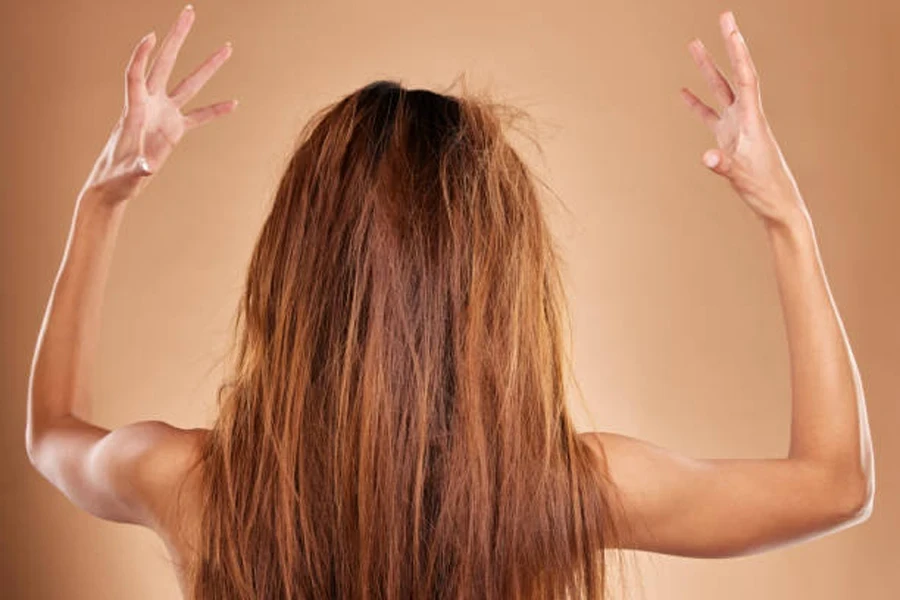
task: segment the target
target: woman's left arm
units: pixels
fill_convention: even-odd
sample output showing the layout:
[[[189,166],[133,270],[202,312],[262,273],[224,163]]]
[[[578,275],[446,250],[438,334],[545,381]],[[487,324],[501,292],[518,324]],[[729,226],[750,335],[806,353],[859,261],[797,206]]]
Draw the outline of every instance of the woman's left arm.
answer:
[[[188,5],[170,29],[146,78],[144,73],[156,37],[149,33],[135,48],[126,70],[125,108],[78,197],[61,264],[49,296],[29,375],[25,439],[28,456],[35,468],[75,504],[97,516],[115,521],[154,525],[147,493],[165,477],[165,470],[193,430],[181,430],[160,421],[139,421],[112,431],[90,423],[94,391],[91,375],[96,358],[103,295],[118,232],[127,207],[149,178],[158,171],[185,131],[232,111],[236,101],[221,102],[182,114],[181,110],[231,54],[230,43],[216,51],[170,93],[165,87],[179,50],[194,20],[194,10]]]

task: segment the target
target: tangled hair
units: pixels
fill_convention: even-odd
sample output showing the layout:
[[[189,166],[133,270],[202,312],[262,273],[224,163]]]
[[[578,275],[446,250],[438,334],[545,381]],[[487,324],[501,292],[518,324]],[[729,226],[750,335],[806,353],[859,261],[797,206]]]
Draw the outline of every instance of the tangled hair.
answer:
[[[218,391],[219,413],[200,453],[202,503],[201,541],[187,580],[193,599],[494,599],[601,598],[607,578],[603,553],[615,535],[603,462],[577,434],[566,405],[563,287],[553,242],[541,205],[535,177],[504,136],[504,128],[520,111],[468,92],[456,97],[378,80],[325,107],[304,127],[253,251],[235,324],[236,364]]]

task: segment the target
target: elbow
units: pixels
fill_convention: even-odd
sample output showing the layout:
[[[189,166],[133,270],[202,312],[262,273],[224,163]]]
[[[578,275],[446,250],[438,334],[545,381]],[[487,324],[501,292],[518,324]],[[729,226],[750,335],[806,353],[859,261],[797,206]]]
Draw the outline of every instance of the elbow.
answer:
[[[40,452],[42,436],[40,430],[30,425],[26,427],[25,434],[25,448],[28,459],[31,465],[40,471]]]
[[[27,419],[24,434],[25,450],[30,463],[36,468],[40,470],[41,454],[41,449],[50,425],[52,422],[45,418],[39,419],[33,416],[29,415]]]
[[[865,474],[861,473],[851,477],[842,477],[837,483],[837,491],[834,495],[836,502],[836,517],[840,525],[849,526],[859,524],[869,519],[873,511],[875,490],[874,474]]]
[[[31,427],[27,427],[25,433],[25,448],[28,459],[32,466],[37,466],[37,454],[36,450],[37,446],[34,433]]]

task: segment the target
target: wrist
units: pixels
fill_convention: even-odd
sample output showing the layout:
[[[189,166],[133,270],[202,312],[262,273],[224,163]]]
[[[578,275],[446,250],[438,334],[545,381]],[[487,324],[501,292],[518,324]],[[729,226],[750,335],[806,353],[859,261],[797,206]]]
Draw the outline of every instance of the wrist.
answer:
[[[76,210],[80,211],[85,210],[107,212],[122,212],[128,206],[131,196],[124,196],[104,188],[90,186],[86,186],[79,193],[76,200]]]
[[[813,230],[811,218],[805,203],[795,187],[792,191],[783,191],[770,194],[760,203],[772,207],[763,216],[763,221],[768,234],[776,236],[792,236],[803,235]]]
[[[764,219],[767,237],[770,243],[781,247],[788,246],[795,249],[812,247],[816,246],[814,227],[808,211],[803,206],[799,206],[788,213],[783,214],[776,219]]]

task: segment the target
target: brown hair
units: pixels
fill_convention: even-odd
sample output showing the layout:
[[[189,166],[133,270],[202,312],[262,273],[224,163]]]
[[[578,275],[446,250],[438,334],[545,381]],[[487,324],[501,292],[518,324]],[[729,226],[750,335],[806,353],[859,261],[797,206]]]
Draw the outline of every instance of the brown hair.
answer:
[[[255,247],[235,323],[236,362],[231,376],[218,390],[219,414],[201,452],[203,503],[200,545],[188,579],[194,599],[407,598],[601,598],[606,577],[604,553],[615,533],[609,510],[609,484],[593,453],[577,435],[566,405],[567,354],[563,345],[564,298],[556,250],[542,210],[535,177],[503,134],[525,112],[467,91],[458,96],[405,88],[393,81],[375,81],[317,112],[301,133]]]

